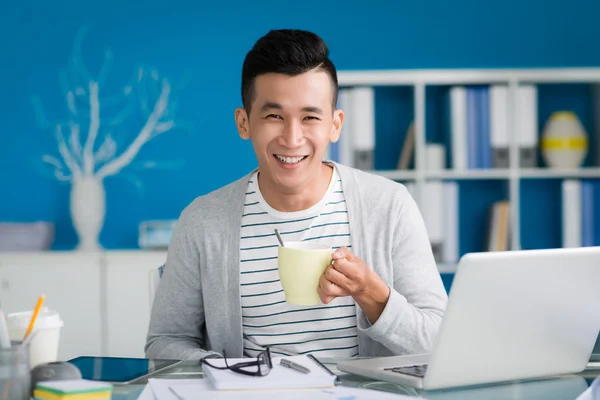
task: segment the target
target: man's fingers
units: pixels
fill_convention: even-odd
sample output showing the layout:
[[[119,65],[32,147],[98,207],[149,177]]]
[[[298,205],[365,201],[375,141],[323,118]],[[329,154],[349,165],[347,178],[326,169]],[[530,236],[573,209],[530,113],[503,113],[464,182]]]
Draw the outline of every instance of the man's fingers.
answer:
[[[344,246],[339,248],[332,253],[332,256],[333,260],[336,260],[351,257],[351,253],[350,250],[346,247]]]
[[[318,289],[318,293],[321,301],[323,304],[327,304],[334,300],[336,296],[332,296],[324,294],[324,293],[320,287]]]
[[[326,272],[325,270],[324,276],[327,280],[343,288],[347,288],[350,283],[349,278],[337,269],[339,267],[335,264],[343,264],[348,262],[345,260],[338,260],[334,265],[327,267]]]
[[[323,293],[324,295],[337,297],[340,296],[344,296],[345,294],[342,288],[329,280],[327,278],[325,275],[322,275],[319,282],[319,288]]]
[[[351,281],[357,278],[358,272],[358,267],[355,263],[351,262],[346,259],[341,259],[336,261],[328,268],[332,268],[346,277],[346,278]]]

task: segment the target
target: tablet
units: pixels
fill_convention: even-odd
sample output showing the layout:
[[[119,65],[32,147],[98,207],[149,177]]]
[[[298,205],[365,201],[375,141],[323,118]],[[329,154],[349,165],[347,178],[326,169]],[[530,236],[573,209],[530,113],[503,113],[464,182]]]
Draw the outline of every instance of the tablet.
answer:
[[[76,366],[81,372],[83,379],[113,383],[130,383],[141,378],[149,376],[164,370],[180,362],[177,360],[154,360],[138,358],[81,356],[68,361],[70,363]]]

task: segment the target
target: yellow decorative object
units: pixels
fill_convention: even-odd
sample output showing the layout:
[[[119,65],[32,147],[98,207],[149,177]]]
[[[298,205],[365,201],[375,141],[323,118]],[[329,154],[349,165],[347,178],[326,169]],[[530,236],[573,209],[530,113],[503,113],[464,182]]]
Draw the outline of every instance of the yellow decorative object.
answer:
[[[547,165],[552,168],[580,168],[588,151],[588,140],[586,132],[576,114],[570,111],[559,111],[552,114],[547,122],[542,136],[541,145],[542,155]]]

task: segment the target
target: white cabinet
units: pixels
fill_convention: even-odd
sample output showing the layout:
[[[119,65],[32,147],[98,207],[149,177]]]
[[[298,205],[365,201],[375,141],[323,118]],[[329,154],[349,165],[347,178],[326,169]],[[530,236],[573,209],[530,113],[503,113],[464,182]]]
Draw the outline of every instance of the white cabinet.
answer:
[[[111,251],[105,253],[106,282],[107,286],[107,326],[108,352],[109,356],[128,357],[144,357],[144,348],[150,315],[150,273],[165,263],[166,259],[166,252],[138,251]]]
[[[2,309],[7,313],[30,310],[35,306],[38,297],[42,294],[46,295],[45,305],[58,311],[64,323],[61,333],[59,352],[59,358],[64,360],[83,355],[102,355],[102,335],[101,316],[103,309],[101,302],[101,294],[100,255],[69,252],[44,252],[42,253],[0,253],[0,299]]]
[[[40,294],[46,294],[46,306],[58,311],[64,322],[60,343],[59,359],[65,360],[84,355],[101,355],[123,357],[144,357],[144,349],[150,314],[150,273],[166,262],[166,252],[133,251],[108,251],[97,253],[72,252],[0,253],[0,307],[7,313],[32,310]]]

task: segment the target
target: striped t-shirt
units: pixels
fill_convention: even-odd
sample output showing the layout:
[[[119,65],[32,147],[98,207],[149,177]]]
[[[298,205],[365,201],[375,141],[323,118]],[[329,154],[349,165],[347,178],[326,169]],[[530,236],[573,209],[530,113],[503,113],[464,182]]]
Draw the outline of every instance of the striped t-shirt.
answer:
[[[354,299],[350,296],[335,299],[327,305],[299,306],[287,304],[279,277],[277,266],[278,242],[274,232],[276,227],[285,241],[316,241],[334,249],[344,246],[351,248],[348,214],[340,177],[335,169],[326,194],[319,203],[306,210],[295,212],[281,212],[270,207],[262,197],[257,182],[257,172],[252,176],[248,185],[242,220],[240,247],[241,297],[245,355],[254,356],[266,345],[272,345],[271,353],[287,355],[314,353],[319,356],[342,357],[351,357],[358,354],[356,313]]]

